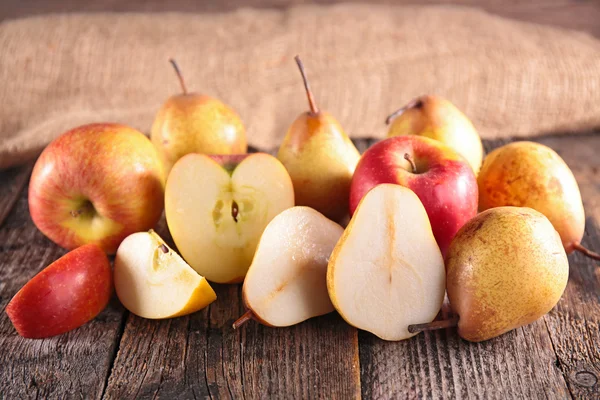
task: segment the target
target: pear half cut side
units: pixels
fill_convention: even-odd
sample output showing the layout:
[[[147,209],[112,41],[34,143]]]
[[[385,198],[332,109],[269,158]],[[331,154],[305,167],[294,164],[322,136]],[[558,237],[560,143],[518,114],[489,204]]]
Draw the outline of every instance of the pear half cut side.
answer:
[[[428,217],[420,199],[409,189],[395,184],[383,184],[375,187],[363,198],[344,233],[333,251],[328,265],[327,280],[328,291],[333,304],[342,317],[351,325],[370,332],[385,340],[396,341],[406,339],[415,335],[407,330],[409,325],[434,320],[441,307],[445,292],[445,270],[443,258],[433,235]]]

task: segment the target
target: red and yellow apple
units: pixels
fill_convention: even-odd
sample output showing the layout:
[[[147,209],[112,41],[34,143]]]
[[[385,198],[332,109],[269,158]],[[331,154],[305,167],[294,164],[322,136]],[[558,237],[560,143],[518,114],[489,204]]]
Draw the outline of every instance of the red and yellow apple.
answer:
[[[282,211],[294,205],[294,193],[292,181],[284,166],[274,157],[263,153],[253,154],[209,156],[198,154],[189,154],[183,157],[173,166],[167,181],[165,193],[165,209],[168,226],[177,247],[184,259],[201,275],[214,282],[221,283],[242,282],[252,261],[259,240],[267,224]]]
[[[160,218],[164,204],[164,172],[156,150],[148,138],[138,131],[123,125],[106,123],[85,125],[66,132],[47,146],[37,161],[33,170],[29,187],[29,209],[34,223],[47,237],[64,248],[71,249],[90,243],[98,244],[106,253],[113,254],[122,240],[131,233],[152,228]]]
[[[476,215],[478,204],[478,190],[476,178],[468,162],[455,151],[438,141],[424,137],[410,135],[393,137],[379,142],[367,150],[360,159],[352,180],[350,194],[350,212],[354,213],[360,201],[368,191],[377,185],[385,183],[395,183],[411,189],[419,198],[423,204],[430,220],[434,236],[444,256],[451,241],[464,223]]]
[[[107,305],[112,293],[112,275],[109,261],[103,250],[95,244],[88,244],[71,251],[51,264],[35,276],[15,295],[5,309],[18,334],[27,338],[41,338],[53,336],[67,332],[84,324],[96,317]]]

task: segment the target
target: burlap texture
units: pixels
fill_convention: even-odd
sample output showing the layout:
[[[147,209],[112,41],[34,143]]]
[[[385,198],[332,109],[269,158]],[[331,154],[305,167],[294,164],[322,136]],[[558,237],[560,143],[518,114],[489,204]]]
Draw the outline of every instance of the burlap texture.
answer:
[[[471,118],[483,137],[524,136],[560,131],[586,130],[600,127],[600,42],[584,34],[507,20],[467,8],[443,7],[402,7],[359,5],[342,5],[326,7],[312,6],[271,11],[246,9],[224,14],[130,14],[54,15],[3,22],[0,26],[0,169],[33,158],[49,141],[67,129],[90,122],[111,121],[124,123],[148,133],[156,112],[166,98],[180,89],[167,58],[176,57],[191,89],[220,98],[238,111],[247,126],[250,145],[267,150],[277,146],[292,120],[308,107],[293,56],[301,54],[319,106],[335,114],[352,137],[384,137],[386,130],[384,116],[416,95],[431,93],[448,97]]]

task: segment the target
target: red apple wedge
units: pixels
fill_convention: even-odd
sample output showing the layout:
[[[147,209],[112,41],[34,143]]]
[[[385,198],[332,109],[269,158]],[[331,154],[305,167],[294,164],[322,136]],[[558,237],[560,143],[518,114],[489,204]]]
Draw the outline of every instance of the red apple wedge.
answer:
[[[65,333],[82,325],[96,317],[107,305],[112,293],[112,277],[109,261],[103,250],[95,244],[89,244],[78,248],[68,253],[51,264],[35,276],[17,293],[6,307],[6,311],[17,332],[22,336],[28,338],[45,338]]]

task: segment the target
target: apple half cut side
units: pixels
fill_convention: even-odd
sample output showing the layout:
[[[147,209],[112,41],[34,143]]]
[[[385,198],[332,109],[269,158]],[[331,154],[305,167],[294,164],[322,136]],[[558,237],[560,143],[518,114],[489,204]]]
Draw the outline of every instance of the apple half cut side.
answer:
[[[114,264],[114,280],[117,296],[125,307],[131,312],[141,317],[152,319],[161,319],[181,316],[195,312],[207,306],[216,299],[216,294],[205,278],[197,274],[176,252],[169,248],[159,235],[151,230],[147,232],[138,232],[127,237],[118,248]]]
[[[385,340],[398,341],[415,335],[408,331],[408,325],[434,320],[441,307],[445,291],[445,270],[443,258],[432,232],[426,212],[420,200],[412,190],[393,184],[381,184],[371,189],[361,201],[346,230],[334,249],[329,262],[327,274],[328,291],[333,304],[342,317],[350,324],[357,328],[368,331]]]
[[[235,283],[243,281],[254,255],[259,239],[268,223],[282,211],[294,205],[294,191],[291,179],[284,166],[273,156],[263,153],[223,156],[210,156],[199,154],[189,154],[181,158],[174,166],[168,178],[165,194],[165,209],[168,226],[177,247],[186,261],[199,273],[210,281],[220,283]]]
[[[269,326],[282,327],[293,325],[310,318],[335,311],[327,291],[326,281],[327,265],[332,251],[343,232],[343,228],[312,208],[301,206],[297,206],[284,211],[274,218],[266,228],[261,238],[253,261],[243,285],[243,299],[248,312],[232,325],[236,328],[251,318]]]

